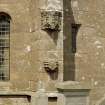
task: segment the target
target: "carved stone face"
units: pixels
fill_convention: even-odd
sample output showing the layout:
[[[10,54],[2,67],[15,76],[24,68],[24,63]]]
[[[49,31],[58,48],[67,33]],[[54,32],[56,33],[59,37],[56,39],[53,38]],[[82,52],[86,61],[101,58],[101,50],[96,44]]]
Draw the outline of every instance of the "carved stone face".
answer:
[[[48,72],[53,71],[59,70],[58,69],[58,62],[52,62],[54,61],[50,62],[52,61],[48,62],[44,62],[44,68],[48,70],[46,71],[50,71]]]

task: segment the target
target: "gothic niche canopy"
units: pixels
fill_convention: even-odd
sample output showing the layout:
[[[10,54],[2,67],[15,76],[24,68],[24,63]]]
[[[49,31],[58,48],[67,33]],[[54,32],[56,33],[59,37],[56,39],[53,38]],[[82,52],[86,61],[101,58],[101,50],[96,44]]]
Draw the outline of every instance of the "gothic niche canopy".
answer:
[[[61,25],[61,19],[62,15],[61,12],[57,11],[49,10],[42,10],[41,13],[41,28],[44,30],[53,30],[58,31],[62,28],[60,27]]]
[[[50,30],[55,31],[60,31],[61,27],[62,11],[61,13],[62,9],[61,11],[62,5],[61,7],[62,3],[61,5],[61,0],[47,0],[47,5],[42,9],[41,10],[41,28],[44,30],[50,31],[48,30],[52,31]]]

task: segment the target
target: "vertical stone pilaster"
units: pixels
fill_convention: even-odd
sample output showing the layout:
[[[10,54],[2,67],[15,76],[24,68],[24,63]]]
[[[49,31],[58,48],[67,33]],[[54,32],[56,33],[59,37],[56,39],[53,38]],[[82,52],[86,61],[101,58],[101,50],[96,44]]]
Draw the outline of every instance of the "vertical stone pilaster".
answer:
[[[45,92],[37,91],[39,92],[37,92],[32,96],[31,101],[31,105],[48,105],[48,98]]]
[[[58,98],[58,100],[57,105],[66,105],[66,100],[64,94],[59,93]]]

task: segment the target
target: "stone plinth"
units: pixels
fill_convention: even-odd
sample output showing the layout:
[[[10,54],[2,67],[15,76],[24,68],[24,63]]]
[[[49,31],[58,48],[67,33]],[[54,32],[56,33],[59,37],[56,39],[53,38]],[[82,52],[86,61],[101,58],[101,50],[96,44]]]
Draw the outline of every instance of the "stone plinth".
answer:
[[[64,102],[62,105],[89,105],[89,94],[90,88],[88,86],[86,87],[85,88],[86,84],[85,86],[81,85],[77,82],[63,82],[65,83],[61,83],[57,84],[57,87],[60,93],[64,95],[64,100],[63,98]]]

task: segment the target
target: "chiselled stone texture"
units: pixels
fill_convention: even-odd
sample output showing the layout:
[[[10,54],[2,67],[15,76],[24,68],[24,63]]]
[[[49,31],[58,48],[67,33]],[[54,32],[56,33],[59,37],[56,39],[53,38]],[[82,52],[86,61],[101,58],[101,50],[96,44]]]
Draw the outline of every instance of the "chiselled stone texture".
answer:
[[[41,28],[44,30],[57,30],[55,31],[60,30],[61,30],[61,21],[62,13],[58,11],[48,10],[41,10]]]

